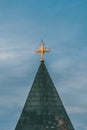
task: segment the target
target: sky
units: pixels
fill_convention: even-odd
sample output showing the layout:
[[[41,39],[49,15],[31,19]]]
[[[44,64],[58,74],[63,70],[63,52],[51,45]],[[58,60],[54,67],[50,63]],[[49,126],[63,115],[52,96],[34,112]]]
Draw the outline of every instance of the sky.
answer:
[[[50,48],[50,53],[45,54],[45,64],[59,94],[75,129],[76,130],[87,130],[87,0],[0,0],[0,130],[14,130],[22,110],[30,89],[34,80],[35,76],[40,64],[40,54],[35,54],[34,50],[39,48],[41,40],[42,38],[45,44],[45,47]]]

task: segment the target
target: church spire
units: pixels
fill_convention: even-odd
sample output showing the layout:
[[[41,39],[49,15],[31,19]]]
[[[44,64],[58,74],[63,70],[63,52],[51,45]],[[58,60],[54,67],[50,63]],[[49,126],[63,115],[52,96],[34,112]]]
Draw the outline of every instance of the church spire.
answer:
[[[49,52],[49,49],[46,49],[44,46],[43,42],[41,42],[41,44],[40,49],[36,50],[37,53],[38,51],[41,55],[41,62],[38,70],[31,88],[27,99],[24,106],[20,117],[16,126],[15,130],[74,130],[73,126],[68,116],[64,107],[61,99],[59,95],[47,69],[43,61],[44,61],[44,57],[43,56],[45,52]]]
[[[51,50],[49,48],[45,48],[44,45],[43,41],[41,39],[40,48],[35,50],[36,53],[40,53],[41,55],[40,61],[44,61],[44,54],[45,52],[49,52]]]

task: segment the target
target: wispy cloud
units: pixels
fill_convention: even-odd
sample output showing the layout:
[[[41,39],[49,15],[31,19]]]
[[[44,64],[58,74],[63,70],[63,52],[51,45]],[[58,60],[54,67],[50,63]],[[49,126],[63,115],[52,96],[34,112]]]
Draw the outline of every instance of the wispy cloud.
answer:
[[[83,113],[87,114],[87,108],[80,107],[76,106],[68,106],[70,107],[66,107],[68,112],[71,114],[82,114]]]
[[[21,58],[22,57],[23,59],[26,55],[27,58],[29,54],[31,57],[34,55],[34,54],[32,50],[33,50],[33,46],[35,45],[32,46],[31,44],[31,49],[29,49],[29,46],[25,46],[22,44],[20,48],[20,44],[17,45],[16,43],[15,45],[10,43],[9,42],[9,46],[8,44],[3,44],[5,45],[1,44],[0,51],[0,60],[3,60],[1,59],[5,60],[9,59],[8,60],[10,59]]]
[[[7,59],[12,58],[16,58],[23,55],[19,54],[17,54],[12,52],[8,53],[4,52],[5,53],[0,53],[0,59]]]

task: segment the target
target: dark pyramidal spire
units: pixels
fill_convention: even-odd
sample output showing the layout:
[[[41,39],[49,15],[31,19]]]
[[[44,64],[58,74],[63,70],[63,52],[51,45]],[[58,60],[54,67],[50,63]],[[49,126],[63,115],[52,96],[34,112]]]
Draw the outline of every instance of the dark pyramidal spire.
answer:
[[[66,112],[61,100],[57,91],[54,85],[50,76],[44,63],[44,59],[42,55],[41,56],[41,62],[35,78],[32,86],[27,99],[26,101],[20,117],[15,129],[16,130],[74,130],[74,129],[70,120]],[[40,53],[40,50],[39,51]]]

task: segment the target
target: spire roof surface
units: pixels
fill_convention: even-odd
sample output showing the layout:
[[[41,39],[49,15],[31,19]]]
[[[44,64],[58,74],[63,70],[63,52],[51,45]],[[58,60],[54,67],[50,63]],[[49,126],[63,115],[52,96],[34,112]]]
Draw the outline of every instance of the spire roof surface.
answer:
[[[45,65],[43,61],[40,64],[40,65],[35,78],[32,86],[29,93],[28,97],[26,101],[22,112],[18,122],[16,126],[15,130],[74,130],[74,129],[70,120],[68,116],[61,100],[57,91],[51,78]]]

